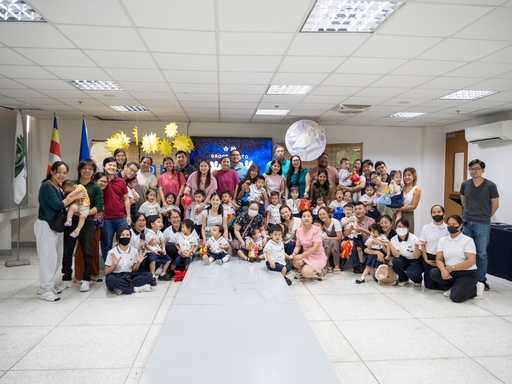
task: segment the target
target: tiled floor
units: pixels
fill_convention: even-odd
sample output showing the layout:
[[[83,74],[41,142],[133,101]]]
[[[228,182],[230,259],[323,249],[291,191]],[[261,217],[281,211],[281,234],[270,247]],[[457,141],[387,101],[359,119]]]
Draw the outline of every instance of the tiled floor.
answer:
[[[512,282],[489,276],[491,291],[485,292],[482,300],[473,300],[460,304],[452,303],[439,292],[428,291],[423,288],[378,286],[374,281],[359,286],[354,283],[355,275],[347,270],[337,276],[329,275],[322,281],[294,281],[290,287],[342,383],[503,383],[512,383]],[[80,293],[78,285],[63,292],[60,302],[50,303],[39,300],[36,293],[38,286],[38,262],[34,249],[22,249],[21,258],[31,258],[32,265],[6,268],[4,262],[14,257],[0,257],[0,383],[27,383],[31,382],[72,383],[92,382],[138,383],[163,323],[182,283],[159,283],[155,292],[118,296],[108,293],[103,283],[93,284],[90,293]],[[169,369],[172,380],[172,364]]]

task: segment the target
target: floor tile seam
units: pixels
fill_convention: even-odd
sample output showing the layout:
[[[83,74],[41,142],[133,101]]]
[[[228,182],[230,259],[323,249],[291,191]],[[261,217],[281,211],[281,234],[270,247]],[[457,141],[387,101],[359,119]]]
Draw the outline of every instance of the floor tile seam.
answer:
[[[424,322],[423,319],[419,318],[417,319],[426,327],[433,332],[439,337],[458,351],[466,357],[471,359],[471,357],[460,348],[441,334]],[[455,319],[460,318],[462,317],[453,317],[455,318],[449,318],[451,319]],[[469,316],[467,317],[463,317],[464,318],[469,318]],[[470,317],[473,318],[475,317]]]

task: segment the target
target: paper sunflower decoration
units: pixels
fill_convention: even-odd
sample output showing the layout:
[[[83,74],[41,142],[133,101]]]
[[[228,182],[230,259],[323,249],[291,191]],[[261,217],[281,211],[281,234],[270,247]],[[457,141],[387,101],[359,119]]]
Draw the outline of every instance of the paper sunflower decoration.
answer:
[[[134,128],[132,132],[133,136],[134,136],[136,145],[139,145],[138,132],[138,127],[136,126],[134,126]]]
[[[109,151],[113,153],[116,149],[121,148],[125,148],[125,149],[129,147],[130,140],[124,132],[120,131],[121,132],[116,133],[106,140],[105,146]]]
[[[142,148],[145,153],[153,153],[158,151],[158,138],[155,133],[151,132],[149,135],[145,134],[142,138]]]
[[[158,150],[162,156],[166,157],[171,155],[172,150],[172,146],[170,142],[166,139],[163,139],[158,142]]]
[[[176,136],[178,127],[176,123],[174,122],[172,122],[165,126],[165,132],[168,138],[172,138]]]
[[[185,152],[191,152],[194,148],[194,147],[193,143],[189,135],[184,134],[176,134],[173,144],[174,144],[174,146],[178,151],[181,150]]]

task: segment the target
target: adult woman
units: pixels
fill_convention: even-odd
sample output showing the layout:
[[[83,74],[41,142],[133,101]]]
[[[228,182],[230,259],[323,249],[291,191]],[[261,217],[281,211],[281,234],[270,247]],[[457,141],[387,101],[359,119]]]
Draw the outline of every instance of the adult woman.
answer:
[[[299,189],[299,198],[309,198],[310,176],[308,170],[302,168],[302,162],[300,157],[296,155],[293,155],[290,160],[291,166],[287,173],[286,180],[286,199],[288,199],[290,190],[292,186],[297,186]]]
[[[397,235],[396,231],[392,229],[392,220],[391,216],[387,215],[383,215],[379,218],[378,222],[383,230],[384,233],[388,239],[389,240],[390,240]]]
[[[318,217],[322,222],[324,231],[328,237],[323,237],[323,247],[325,251],[325,255],[327,256],[327,272],[330,272],[334,274],[341,274],[340,263],[340,244],[343,237],[343,230],[339,221],[333,218],[331,210],[327,207],[322,207],[318,212]],[[335,267],[333,269],[331,265]]]
[[[259,203],[253,201],[249,203],[247,211],[238,216],[235,221],[234,228],[235,240],[232,241],[233,248],[237,250],[241,249],[245,249],[246,244],[244,239],[253,229],[257,228],[260,230],[261,234],[265,234],[264,222],[264,218],[258,213],[259,209]],[[239,255],[245,261],[245,256],[243,257]],[[264,244],[265,244],[267,239],[265,237]]]
[[[101,235],[101,230],[103,226],[103,209],[99,210],[96,204],[96,212],[93,218],[93,226],[92,251],[92,270],[91,281],[102,282],[103,280],[99,278],[100,269],[99,266],[99,246]],[[84,264],[82,244],[79,240],[75,253],[74,261],[75,265],[74,278],[77,283],[81,283],[84,276]],[[106,186],[108,182],[107,176],[102,172],[94,173],[93,181],[103,190]],[[101,205],[103,205],[103,194],[102,196]]]
[[[384,194],[389,194],[389,187],[388,183],[383,182],[379,173],[373,170],[370,175],[370,179],[372,184],[374,184],[376,189],[375,194],[379,197]],[[387,206],[381,203],[377,202],[376,208],[382,216],[383,215],[393,216],[393,210]]]
[[[423,269],[419,258],[421,254],[419,247],[419,240],[414,234],[409,232],[409,223],[406,219],[402,218],[397,221],[396,231],[398,236],[393,237],[390,242],[390,250],[393,257],[392,262],[393,268],[398,276],[398,286],[405,286],[408,280],[411,279],[414,283],[415,287],[421,286]]]
[[[246,194],[248,194],[250,185],[255,183],[256,179],[260,174],[260,170],[258,165],[252,164],[248,169],[247,173],[244,179],[240,182],[237,196],[235,197],[241,202],[240,206],[247,207],[248,203]]]
[[[203,241],[206,241],[211,235],[211,228],[215,225],[220,225],[224,227],[224,237],[228,240],[227,216],[223,212],[223,208],[221,204],[221,197],[217,192],[213,192],[210,198],[210,208],[203,210],[201,218],[202,227],[201,231]]]
[[[123,171],[124,167],[127,163],[127,157],[125,149],[121,148],[119,148],[114,151],[113,156],[115,157],[116,161],[117,172],[119,172]]]
[[[432,222],[423,226],[419,237],[421,244],[422,257],[421,259],[424,272],[424,284],[427,289],[442,289],[442,287],[430,278],[430,271],[436,267],[436,262],[437,246],[440,239],[449,235],[446,223],[444,223],[444,208],[440,205],[434,205],[431,209]]]
[[[358,183],[354,185],[354,184],[350,187],[342,187],[343,192],[344,191],[348,191],[352,193],[352,200],[355,202],[359,201],[361,195],[361,191],[365,189],[366,183],[366,179],[362,174],[362,163],[360,159],[358,159],[353,162],[352,168],[352,172],[354,172],[360,176],[360,179]]]
[[[484,284],[478,281],[478,274],[476,264],[476,248],[473,239],[463,234],[462,231],[463,222],[461,217],[457,215],[452,215],[447,220],[449,235],[440,239],[437,247],[436,264],[437,268],[430,270],[430,276],[445,291],[444,295],[449,297],[454,302],[462,302],[472,298],[481,298],[484,290]]]
[[[145,243],[141,243],[141,234],[144,233],[143,239],[145,238],[145,234],[147,230],[146,223],[146,219],[145,215],[141,212],[136,212],[132,217],[132,221],[133,225],[130,229],[131,232],[130,245],[135,248],[140,249],[141,246],[145,245]]]
[[[166,254],[170,256],[172,260],[171,264],[171,269],[167,270],[171,278],[175,271],[172,269],[172,265],[174,265],[174,261],[178,255],[178,251],[176,246],[177,240],[178,242],[177,235],[181,229],[181,216],[179,210],[171,210],[169,216],[169,220],[171,225],[165,229],[163,233],[165,246],[166,250]]]
[[[326,264],[325,253],[322,244],[322,230],[318,227],[313,225],[313,213],[309,210],[305,210],[301,212],[302,226],[296,232],[296,246],[292,254],[292,262],[294,267],[298,269],[298,274],[294,277],[299,278],[310,278],[317,276],[320,281],[324,277],[323,270]]]
[[[297,217],[293,217],[291,210],[287,205],[282,205],[280,208],[281,221],[287,228],[287,232],[283,239],[285,251],[286,254],[290,255],[295,248],[296,243],[295,242],[295,232],[301,225],[301,219]]]
[[[415,168],[409,167],[404,169],[403,176],[404,185],[402,190],[403,194],[403,207],[395,209],[394,208],[394,212],[398,210],[402,212],[402,217],[408,220],[410,224],[410,231],[414,233],[414,211],[419,203],[421,196],[421,189],[417,185],[417,174]]]
[[[281,164],[276,160],[272,160],[270,164],[270,168],[268,174],[265,174],[265,188],[269,196],[271,192],[276,191],[280,193],[280,195],[284,194],[285,190],[285,180],[282,175],[282,171]]]
[[[150,188],[156,189],[158,185],[158,181],[156,176],[149,170],[153,163],[153,159],[148,156],[142,156],[140,163],[140,169],[137,174],[137,178],[138,184],[135,188],[136,192],[142,197],[146,196],[146,191]],[[143,197],[136,202],[137,206],[137,211],[141,205],[146,201]]]
[[[65,207],[70,205],[73,201],[86,197],[86,192],[77,188],[65,198],[61,188],[62,183],[66,178],[69,168],[67,164],[58,160],[52,164],[50,171],[40,187],[38,196],[39,208],[38,217],[34,224],[34,231],[36,238],[36,247],[39,259],[39,264],[40,286],[38,292],[40,299],[48,301],[56,301],[61,298],[55,295],[52,290],[54,287],[53,279],[61,265],[63,250],[63,233],[56,232],[50,228],[49,222]]]
[[[174,169],[174,160],[170,157],[164,157],[163,164],[165,172],[161,173],[157,180],[158,188],[160,196],[161,201],[164,208],[167,208],[168,205],[165,198],[166,194],[170,192],[174,194],[176,198],[175,204],[179,206],[181,197],[183,194],[186,182],[184,175]]]
[[[315,180],[311,184],[310,190],[311,192],[311,202],[312,206],[317,206],[317,200],[319,197],[323,197],[324,202],[327,207],[330,202],[329,197],[331,196],[333,187],[329,182],[328,177],[328,173],[326,169],[320,169]]]
[[[194,196],[195,191],[199,189],[205,192],[206,197],[202,204],[197,208],[197,213],[201,212],[206,204],[210,201],[212,194],[217,191],[218,184],[215,178],[211,175],[210,162],[206,159],[201,159],[198,166],[198,171],[191,173],[186,183],[186,187],[184,192],[189,195]]]
[[[362,175],[366,181],[366,184],[369,184],[371,181],[371,176],[373,172],[373,162],[369,159],[365,159],[362,163]]]

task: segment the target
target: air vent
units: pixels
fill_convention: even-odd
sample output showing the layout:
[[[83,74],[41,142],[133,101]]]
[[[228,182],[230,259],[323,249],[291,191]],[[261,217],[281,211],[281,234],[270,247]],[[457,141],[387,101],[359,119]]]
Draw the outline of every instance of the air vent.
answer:
[[[128,121],[128,119],[118,118],[104,117],[96,116],[92,116],[99,120],[104,121]]]
[[[331,109],[331,110],[339,113],[346,114],[358,114],[363,112],[371,108],[373,106],[371,105],[366,105],[344,104],[340,104]]]

